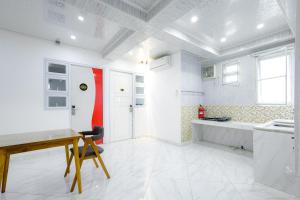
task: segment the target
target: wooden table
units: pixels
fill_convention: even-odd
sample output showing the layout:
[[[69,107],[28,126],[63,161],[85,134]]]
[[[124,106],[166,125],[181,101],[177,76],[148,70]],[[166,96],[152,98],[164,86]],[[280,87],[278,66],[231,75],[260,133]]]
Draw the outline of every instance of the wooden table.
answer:
[[[10,155],[20,153],[56,147],[61,146],[65,146],[66,154],[67,162],[69,158],[68,155],[69,151],[68,146],[69,144],[73,144],[76,170],[76,174],[78,185],[78,190],[80,194],[82,191],[81,179],[80,170],[80,162],[78,150],[78,142],[81,137],[81,135],[69,129],[62,130],[56,130],[36,132],[17,134],[4,135],[0,135],[0,184],[1,192],[3,193],[5,192],[8,173],[9,165]]]

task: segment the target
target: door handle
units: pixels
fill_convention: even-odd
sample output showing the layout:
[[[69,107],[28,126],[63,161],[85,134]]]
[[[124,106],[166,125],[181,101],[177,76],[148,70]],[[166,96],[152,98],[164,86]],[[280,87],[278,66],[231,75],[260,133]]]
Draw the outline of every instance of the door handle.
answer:
[[[133,112],[133,106],[131,104],[129,107],[129,112]]]
[[[73,116],[76,115],[76,110],[77,110],[75,105],[72,105],[71,112],[71,113]]]

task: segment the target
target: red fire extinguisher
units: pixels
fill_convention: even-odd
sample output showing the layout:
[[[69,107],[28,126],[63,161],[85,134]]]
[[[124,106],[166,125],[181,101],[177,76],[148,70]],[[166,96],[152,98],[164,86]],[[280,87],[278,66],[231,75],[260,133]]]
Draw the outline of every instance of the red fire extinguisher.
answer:
[[[198,119],[204,119],[205,117],[205,109],[201,104],[198,109]]]

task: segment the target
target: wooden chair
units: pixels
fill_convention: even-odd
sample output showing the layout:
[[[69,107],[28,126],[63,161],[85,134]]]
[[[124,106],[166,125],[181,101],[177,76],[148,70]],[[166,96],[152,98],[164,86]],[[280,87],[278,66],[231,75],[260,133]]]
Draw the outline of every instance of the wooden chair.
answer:
[[[84,146],[82,146],[78,147],[79,154],[80,158],[80,167],[82,166],[83,160],[92,159],[94,163],[97,168],[99,167],[97,162],[96,159],[97,158],[104,172],[109,180],[110,176],[108,172],[100,154],[103,153],[104,149],[96,145],[95,145],[94,141],[101,139],[104,137],[104,131],[103,127],[97,126],[95,126],[92,131],[86,131],[79,133],[83,136],[82,138],[84,142]],[[68,160],[67,165],[64,176],[65,178],[70,172],[70,168],[74,155],[74,150],[72,147],[70,150],[71,154],[70,158],[66,160]],[[71,192],[73,192],[75,187],[77,178],[75,174],[71,189]]]

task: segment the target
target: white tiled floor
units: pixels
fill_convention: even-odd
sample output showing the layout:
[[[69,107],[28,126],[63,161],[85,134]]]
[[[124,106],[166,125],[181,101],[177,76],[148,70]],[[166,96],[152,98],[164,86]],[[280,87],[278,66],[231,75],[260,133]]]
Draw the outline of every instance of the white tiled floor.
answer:
[[[83,185],[83,192],[80,196],[77,192],[70,193],[69,190],[74,171],[72,168],[71,177],[63,178],[65,167],[65,157],[63,148],[24,154],[12,157],[7,188],[7,192],[0,196],[0,200],[75,200],[79,199],[90,200],[178,200],[276,200],[296,200],[295,197],[259,184],[254,183],[252,161],[251,154],[247,152],[204,143],[178,146],[147,138],[143,138],[104,145],[105,150],[103,157],[111,176],[110,180],[106,179],[101,169],[96,169],[91,161],[85,161],[82,169]]]

